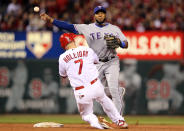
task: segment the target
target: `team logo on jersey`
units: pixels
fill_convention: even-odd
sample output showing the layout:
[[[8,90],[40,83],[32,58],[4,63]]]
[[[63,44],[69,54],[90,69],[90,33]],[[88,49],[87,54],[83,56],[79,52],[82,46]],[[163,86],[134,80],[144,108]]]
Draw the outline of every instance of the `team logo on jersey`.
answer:
[[[29,50],[37,57],[35,58],[42,58],[48,51],[52,46],[52,33],[50,32],[28,32],[27,34],[27,38],[26,45]]]

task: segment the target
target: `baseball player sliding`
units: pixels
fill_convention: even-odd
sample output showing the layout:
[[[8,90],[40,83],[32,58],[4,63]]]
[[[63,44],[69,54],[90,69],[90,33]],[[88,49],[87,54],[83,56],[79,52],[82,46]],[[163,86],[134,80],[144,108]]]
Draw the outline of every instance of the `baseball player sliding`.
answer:
[[[101,82],[98,77],[98,71],[96,68],[95,64],[99,63],[98,57],[97,56],[91,48],[82,46],[78,47],[74,44],[74,40],[75,34],[71,33],[64,33],[64,34],[60,36],[61,47],[65,49],[67,51],[59,56],[59,72],[60,76],[64,77],[68,77],[71,85],[73,88],[75,97],[77,104],[78,109],[83,120],[87,122],[93,127],[100,129],[109,128],[109,126],[112,128],[128,128],[128,126],[124,119],[118,112],[111,100],[107,97],[104,91],[104,88]],[[101,104],[104,110],[114,124],[106,123],[101,123],[100,125],[98,118],[93,113],[93,100],[95,100]]]
[[[128,48],[128,43],[126,38],[119,28],[116,26],[105,22],[106,18],[106,10],[105,8],[101,6],[97,6],[94,10],[94,17],[95,23],[87,24],[70,24],[63,21],[59,21],[51,17],[44,13],[41,14],[41,19],[53,24],[54,25],[62,29],[69,30],[67,31],[72,32],[76,34],[83,34],[85,37],[87,41],[89,47],[92,48],[99,58],[99,63],[97,64],[97,68],[99,72],[99,77],[101,81],[106,88],[105,90],[107,95],[111,97],[113,101],[113,102],[120,113],[121,114],[122,113],[123,103],[122,98],[124,93],[122,88],[119,88],[118,81],[120,68],[119,65],[119,58],[117,57],[115,49],[118,47],[124,48]]]

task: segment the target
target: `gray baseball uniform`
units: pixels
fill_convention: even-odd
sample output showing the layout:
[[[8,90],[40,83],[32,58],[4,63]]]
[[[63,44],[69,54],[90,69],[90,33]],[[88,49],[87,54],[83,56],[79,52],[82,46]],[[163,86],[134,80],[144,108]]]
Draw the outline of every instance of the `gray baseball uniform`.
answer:
[[[120,114],[122,113],[122,104],[123,106],[122,97],[122,90],[120,87],[119,89],[118,80],[120,68],[119,65],[119,60],[116,54],[116,53],[115,49],[108,49],[106,45],[106,41],[104,39],[104,35],[109,35],[109,34],[113,35],[117,37],[122,41],[123,41],[127,40],[123,33],[122,34],[121,30],[116,26],[108,23],[107,22],[105,26],[101,27],[97,25],[94,23],[90,24],[74,24],[75,29],[77,30],[79,34],[83,34],[85,37],[90,48],[92,48],[99,58],[100,62],[97,66],[99,73],[99,77],[104,85],[107,84],[109,88],[105,89],[107,95],[111,95],[112,99]]]

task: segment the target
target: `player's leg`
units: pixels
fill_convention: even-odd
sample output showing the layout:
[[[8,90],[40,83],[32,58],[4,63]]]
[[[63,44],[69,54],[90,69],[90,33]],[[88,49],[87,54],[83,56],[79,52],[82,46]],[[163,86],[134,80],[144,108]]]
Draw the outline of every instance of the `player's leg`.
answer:
[[[112,121],[113,122],[115,123],[119,120],[124,120],[124,117],[121,116],[115,106],[110,98],[109,98],[104,94],[105,95],[95,100],[100,103],[104,111]]]
[[[93,103],[92,102],[89,104],[80,104],[78,103],[77,105],[81,116],[83,120],[89,123],[90,125],[91,126],[99,129],[103,129],[103,128],[100,124],[97,117],[95,117],[97,116],[93,114]]]
[[[104,95],[103,95],[95,100],[98,101],[102,106],[104,111],[112,121],[115,124],[111,124],[103,120],[99,122],[101,122],[101,124],[104,123],[104,124],[110,126],[108,127],[117,128],[128,128],[128,124],[125,122],[124,117],[121,116],[117,110],[111,99],[106,96],[105,93],[104,91]]]
[[[105,73],[106,78],[110,93],[111,93],[112,100],[116,107],[118,111],[118,113],[119,111],[121,115],[122,114],[122,110],[124,102],[123,101],[123,89],[119,87],[119,83],[118,85],[119,81],[118,82],[119,78],[119,73],[120,69],[119,65],[119,61],[118,59],[114,59],[114,60],[106,64],[106,68]]]
[[[98,78],[99,78],[104,87],[107,87],[107,83],[104,72],[105,68],[103,67],[104,63],[103,62],[99,62],[99,64],[96,64],[96,66],[98,70],[99,74]],[[103,114],[104,113],[102,108],[100,104],[98,102],[94,101],[93,105],[94,103],[93,107],[94,106],[93,110],[94,108],[94,113],[101,114]],[[106,95],[110,96],[110,93],[107,93],[105,90]],[[105,89],[106,91],[106,88]]]
[[[115,124],[107,125],[109,126],[103,126],[107,128],[112,127],[111,125],[114,125],[119,127],[120,128],[127,128],[128,126],[123,117],[120,115],[115,106],[110,98],[108,98],[104,91],[104,87],[100,81],[101,80],[96,81],[90,88],[91,88],[91,92],[94,92],[93,96],[92,94],[93,99],[94,99],[101,104],[102,107],[105,112],[109,117]],[[102,125],[106,125],[108,124],[102,123],[100,124]]]
[[[78,93],[74,92],[77,104],[78,110],[79,111],[81,116],[83,120],[89,123],[92,127],[100,129],[104,129],[103,128],[100,124],[97,117],[95,117],[97,116],[93,114],[93,103],[92,99],[84,97],[83,97],[82,101],[79,94],[78,96]]]

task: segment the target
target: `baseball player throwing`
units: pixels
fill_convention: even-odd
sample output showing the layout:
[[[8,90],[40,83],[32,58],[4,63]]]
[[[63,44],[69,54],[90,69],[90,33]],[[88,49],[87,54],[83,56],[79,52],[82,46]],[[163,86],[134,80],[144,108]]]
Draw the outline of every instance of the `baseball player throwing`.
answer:
[[[98,77],[98,70],[97,70],[95,65],[94,64],[99,62],[97,55],[95,54],[93,50],[88,47],[84,47],[84,46],[77,47],[74,42],[74,35],[76,34],[70,33],[64,33],[64,34],[60,36],[61,47],[67,50],[66,51],[66,52],[60,55],[59,60],[59,72],[60,76],[64,77],[68,77],[71,85],[73,88],[75,97],[77,104],[78,109],[83,120],[90,123],[91,126],[100,129],[104,129],[104,128],[99,122],[98,118],[93,113],[93,100],[95,100],[101,104],[104,110],[109,117],[116,126],[118,128],[127,128],[128,126],[125,121],[123,117],[120,115],[112,102],[106,95],[104,91],[104,88],[100,81]]]
[[[97,64],[97,68],[99,72],[99,77],[104,86],[108,88],[105,89],[106,94],[111,97],[117,109],[120,113],[121,115],[123,106],[122,98],[124,93],[122,93],[123,89],[119,88],[118,81],[120,68],[119,65],[119,59],[116,54],[115,50],[117,47],[126,48],[128,47],[128,43],[126,38],[119,28],[116,26],[105,22],[106,18],[106,10],[105,8],[101,6],[97,6],[94,10],[94,15],[95,23],[87,24],[70,24],[63,21],[59,21],[51,17],[44,13],[41,14],[41,19],[51,23],[59,28],[67,30],[76,34],[83,34],[85,37],[90,48],[92,48],[99,58],[99,63]]]

